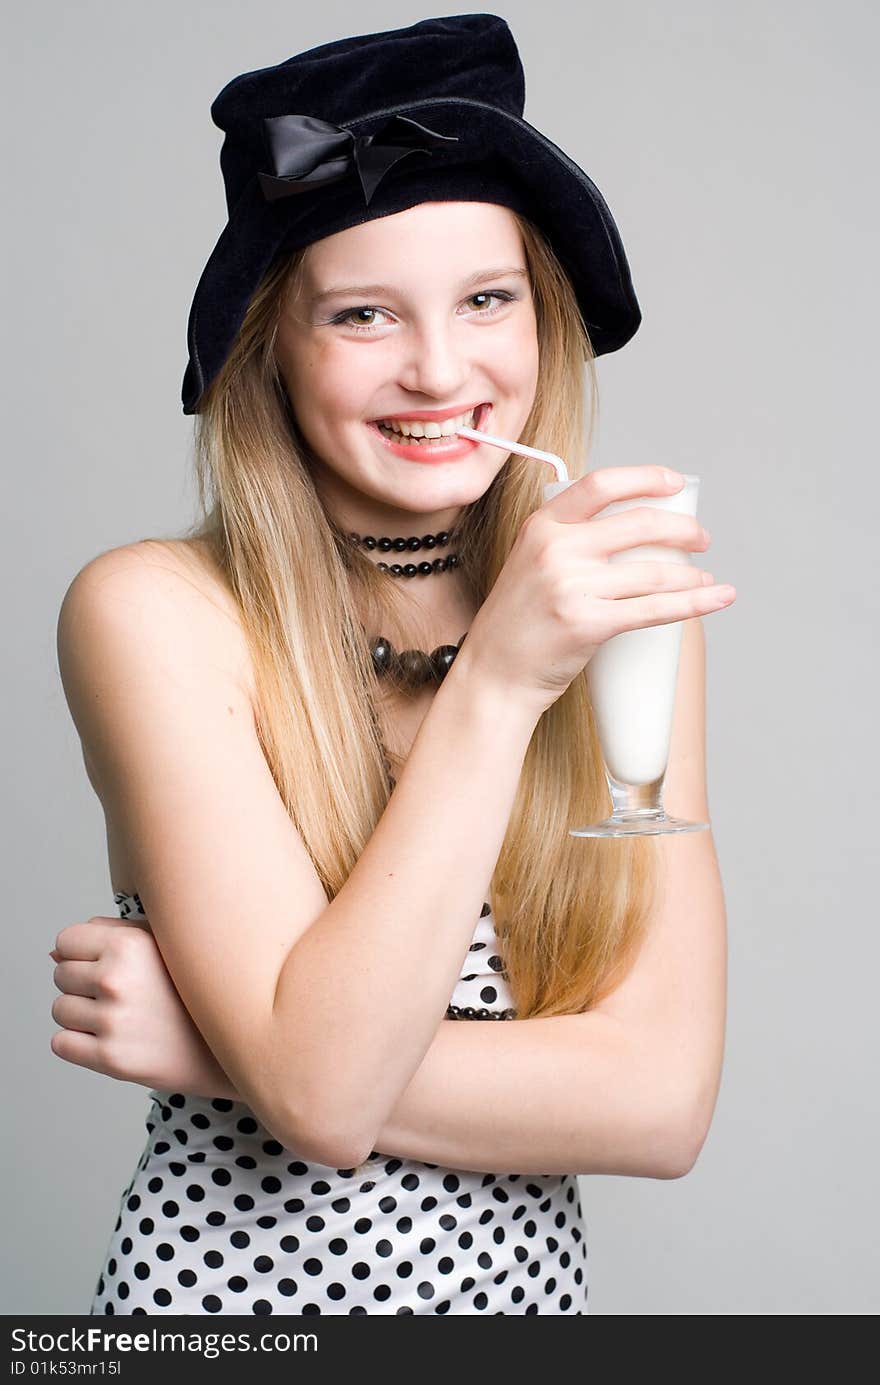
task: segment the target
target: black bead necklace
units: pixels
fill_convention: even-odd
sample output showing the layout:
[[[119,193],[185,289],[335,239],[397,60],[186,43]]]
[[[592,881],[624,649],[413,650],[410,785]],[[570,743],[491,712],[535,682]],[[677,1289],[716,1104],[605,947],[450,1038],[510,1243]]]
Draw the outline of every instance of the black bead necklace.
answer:
[[[372,639],[370,648],[374,669],[379,676],[393,683],[400,691],[414,692],[430,684],[440,684],[448,672],[464,640],[464,634],[456,645],[444,644],[429,652],[416,649],[396,651],[387,637],[380,634]],[[444,547],[456,536],[455,530],[420,536],[398,537],[360,535],[352,530],[346,537],[354,545],[373,551],[402,553]],[[393,577],[429,576],[456,568],[459,564],[458,555],[452,553],[429,562],[400,564],[377,563],[377,568]]]
[[[384,553],[429,550],[438,547],[444,547],[454,538],[454,531],[440,531],[439,533],[405,538],[375,537],[371,535],[361,536],[353,531],[348,534],[349,541],[370,551],[377,550]],[[442,557],[438,557],[430,561],[425,560],[417,564],[411,562],[404,564],[379,562],[376,567],[394,577],[405,577],[426,576],[454,569],[459,565],[459,555],[452,553]]]

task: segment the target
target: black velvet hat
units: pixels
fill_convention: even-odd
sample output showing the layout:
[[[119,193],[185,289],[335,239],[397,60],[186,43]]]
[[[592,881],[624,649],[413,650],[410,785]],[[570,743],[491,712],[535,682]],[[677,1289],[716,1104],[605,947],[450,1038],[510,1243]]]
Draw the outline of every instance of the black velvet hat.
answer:
[[[343,229],[435,199],[499,203],[526,216],[543,231],[570,277],[596,356],[619,349],[633,336],[642,320],[620,236],[605,201],[587,174],[548,138],[524,120],[524,74],[515,42],[504,18],[480,13],[427,19],[409,27],[330,42],[270,67],[239,75],[225,86],[211,105],[212,120],[225,134],[220,154],[229,218],[200,277],[188,320],[189,360],[181,388],[184,414],[197,413],[203,393],[222,367],[260,280],[279,257]]]

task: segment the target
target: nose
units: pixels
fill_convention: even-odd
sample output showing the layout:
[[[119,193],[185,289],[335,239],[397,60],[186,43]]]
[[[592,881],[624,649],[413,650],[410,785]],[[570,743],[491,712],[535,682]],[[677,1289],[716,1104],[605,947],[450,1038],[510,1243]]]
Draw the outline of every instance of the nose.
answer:
[[[445,401],[456,398],[460,395],[463,384],[470,378],[471,370],[453,324],[437,323],[409,333],[399,377],[402,386],[409,391]]]

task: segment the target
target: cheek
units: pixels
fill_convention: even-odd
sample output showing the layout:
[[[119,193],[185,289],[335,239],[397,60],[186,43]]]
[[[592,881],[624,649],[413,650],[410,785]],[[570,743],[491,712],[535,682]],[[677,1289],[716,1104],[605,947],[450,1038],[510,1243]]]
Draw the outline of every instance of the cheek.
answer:
[[[499,356],[499,371],[511,393],[532,394],[537,384],[539,365],[539,353],[536,331],[533,323],[526,322],[515,326],[503,343]]]
[[[342,418],[361,417],[369,402],[387,378],[389,366],[387,355],[373,348],[365,348],[362,343],[332,340],[311,349],[306,359],[304,377],[307,388],[308,408],[314,413],[320,411],[327,420],[334,414]]]
[[[357,409],[353,383],[356,379],[360,388],[359,373],[352,370],[352,365],[344,352],[333,346],[315,345],[297,356],[296,361],[289,361],[283,373],[300,423],[304,430],[331,428],[335,418]]]

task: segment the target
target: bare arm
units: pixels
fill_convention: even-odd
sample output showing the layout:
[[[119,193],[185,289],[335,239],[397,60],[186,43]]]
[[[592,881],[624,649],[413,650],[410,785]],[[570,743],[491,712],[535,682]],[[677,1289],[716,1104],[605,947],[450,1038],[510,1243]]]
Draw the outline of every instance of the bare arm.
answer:
[[[641,1051],[622,1027],[606,1015],[593,1011],[577,1015],[501,1022],[442,1021],[420,1067],[372,1144],[377,1152],[464,1169],[495,1172],[608,1174],[673,1179],[688,1171],[693,1146],[689,1106],[676,1107],[678,1096],[657,1054]],[[199,1094],[243,1100],[215,1060],[209,1059],[199,1083]]]
[[[442,1022],[422,1062],[372,1142],[375,1150],[458,1167],[495,1171],[609,1173],[663,1178],[689,1171],[709,1130],[720,1083],[726,1013],[726,913],[713,835],[705,832],[657,839],[665,882],[645,945],[632,971],[612,995],[586,1014],[500,1023]],[[670,813],[708,821],[705,754],[705,636],[700,620],[687,622],[683,635],[665,799]],[[241,1099],[217,1065],[206,1071],[202,1091]]]
[[[465,644],[422,724],[395,792],[343,888],[331,904],[274,784],[256,733],[253,708],[210,602],[170,565],[137,548],[103,554],[79,574],[66,595],[58,622],[59,660],[69,706],[114,828],[129,845],[137,886],[165,965],[196,1026],[249,1105],[277,1138],[327,1163],[347,1166],[360,1160],[421,1062],[442,1020],[490,882],[538,713],[484,685],[472,672]]]
[[[290,951],[280,972],[275,1004],[275,1019],[288,1051],[299,1055],[297,1070],[290,1073],[290,1091],[303,1084],[304,1110],[317,1109],[324,1093],[333,1092],[332,1113],[325,1095],[328,1123],[364,1155],[430,1048],[460,973],[504,837],[525,754],[537,719],[483,686],[472,674],[465,645],[438,691],[416,737],[390,802],[346,883],[323,914],[319,927],[311,928]]]
[[[597,1006],[584,1014],[507,1022],[449,1021],[433,1032],[418,1064],[401,1064],[409,1078],[377,1122],[369,1147],[462,1167],[674,1176],[691,1167],[707,1135],[720,1086],[726,1015],[726,912],[713,834],[704,832],[656,837],[662,883],[641,952],[625,980]],[[709,820],[705,742],[705,634],[699,618],[684,623],[665,796],[669,812],[696,820]],[[437,1001],[445,1005],[458,972],[445,976]]]

